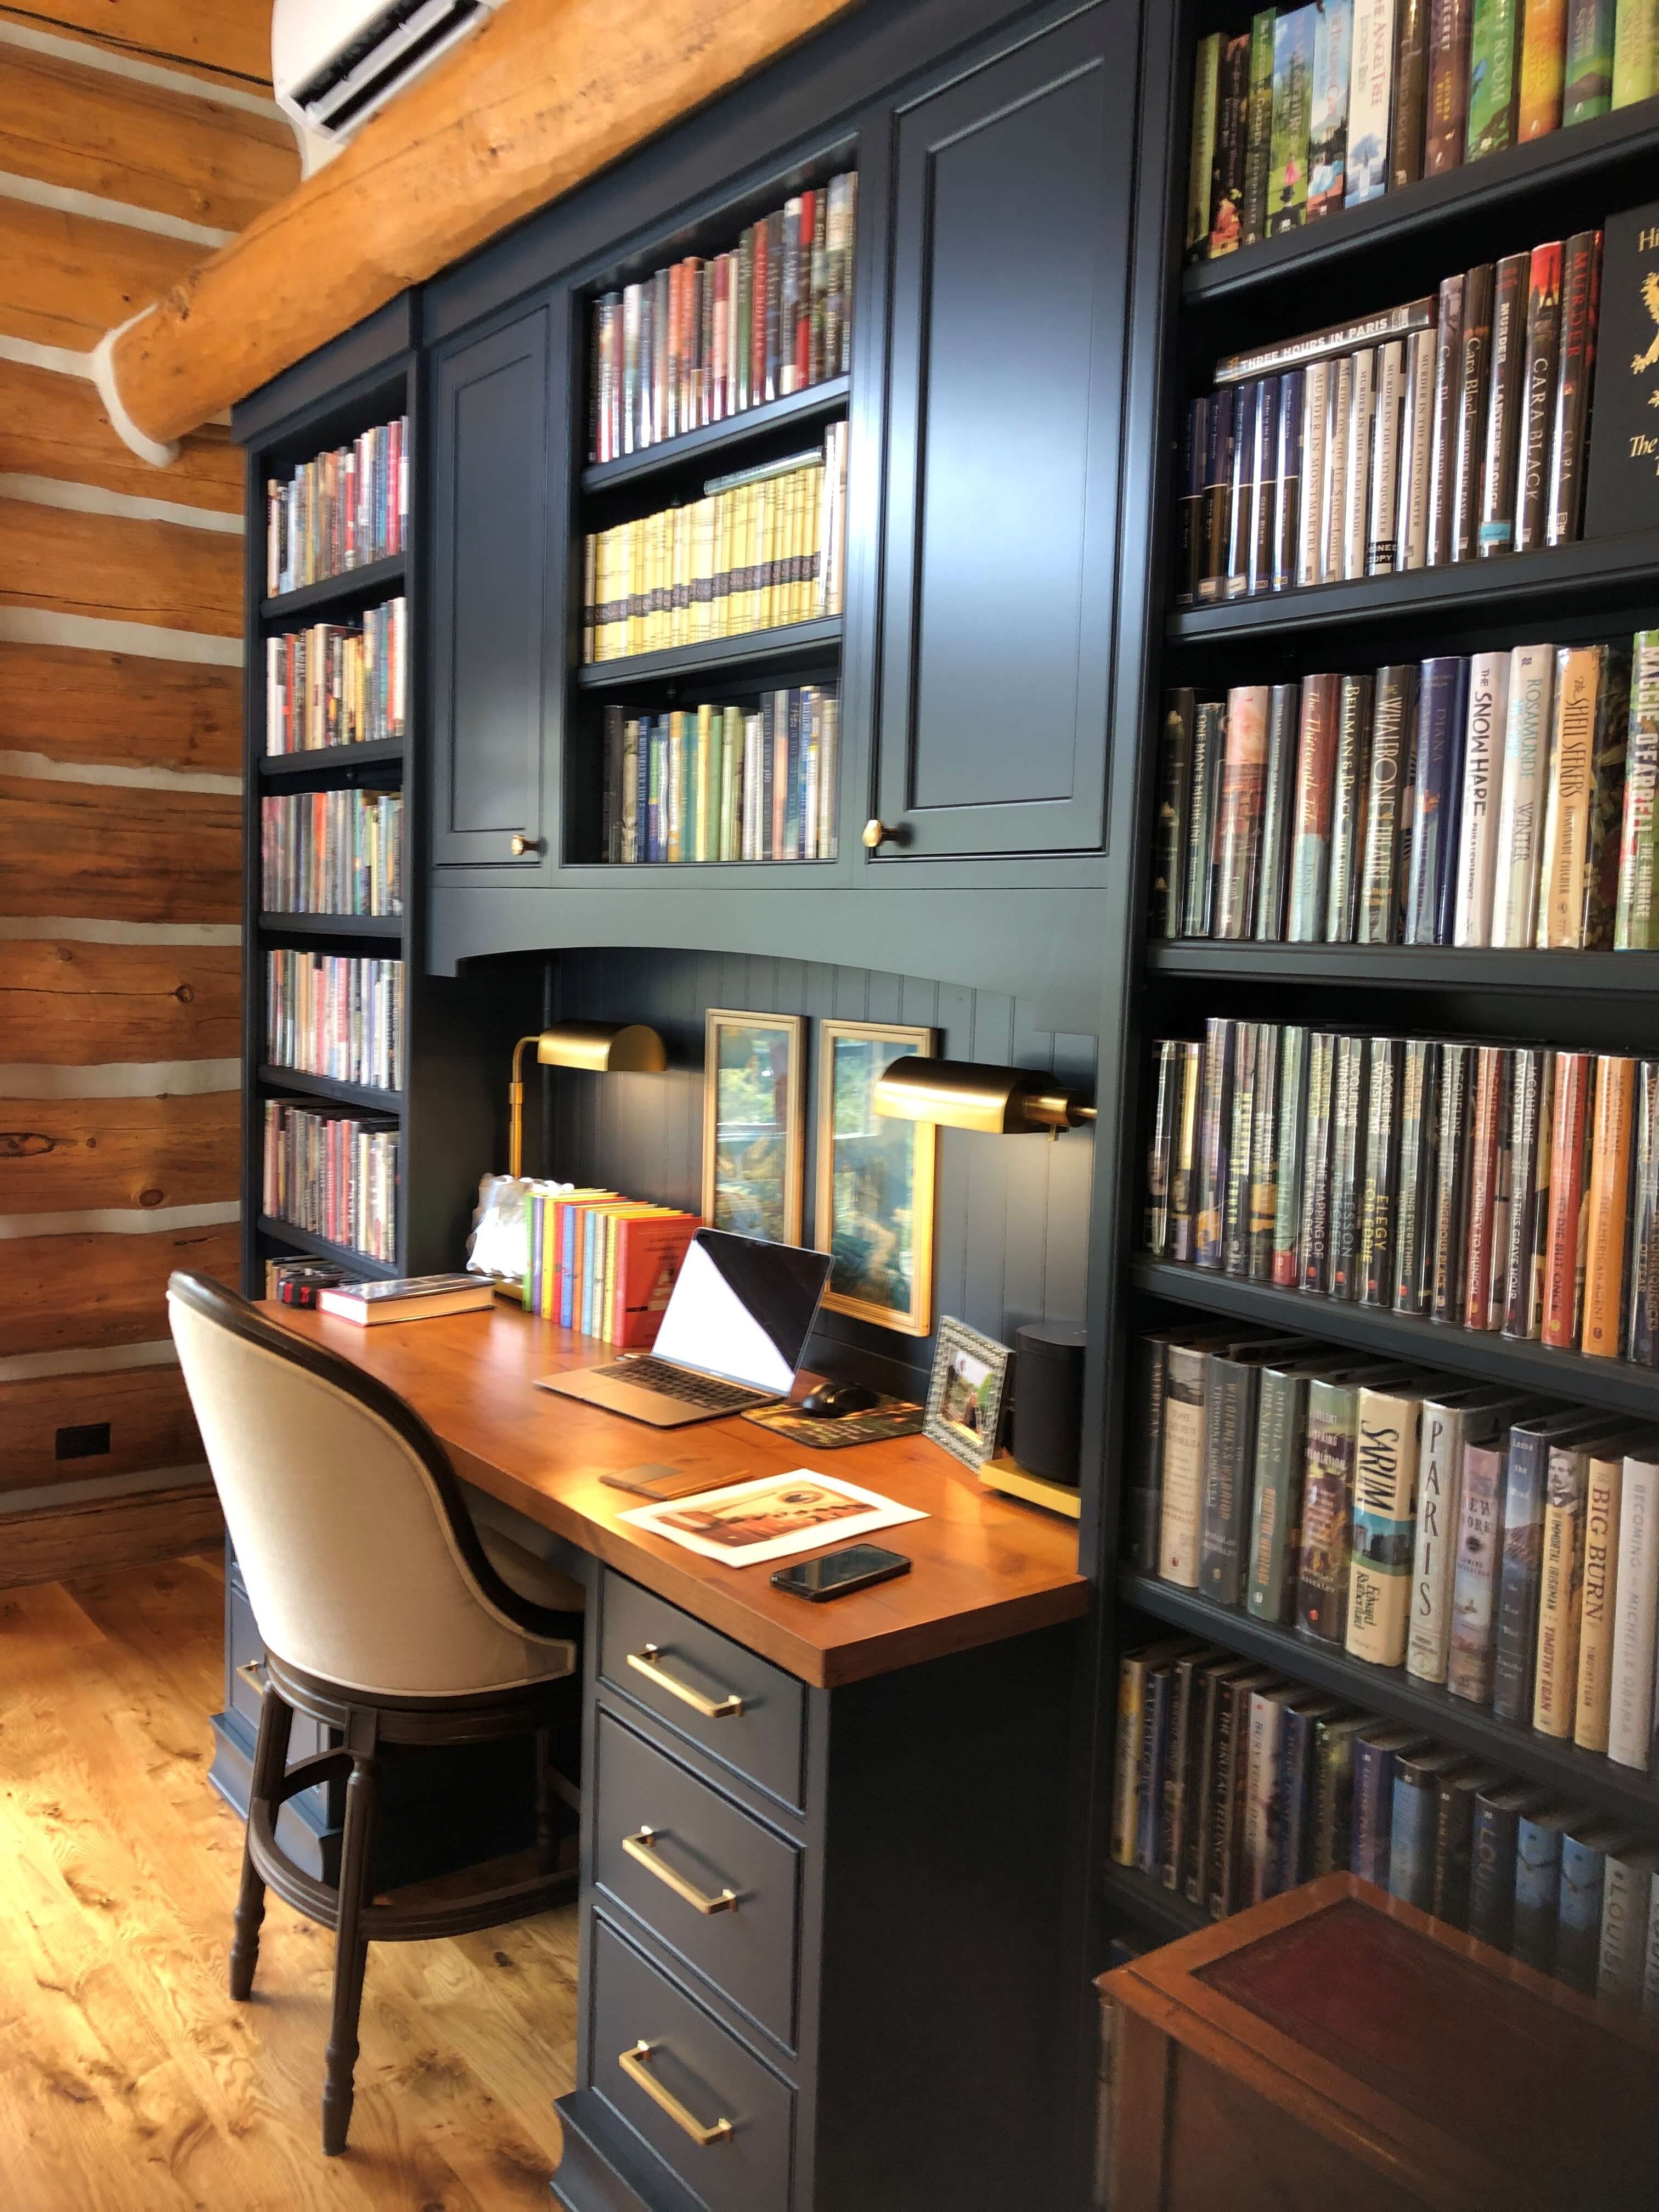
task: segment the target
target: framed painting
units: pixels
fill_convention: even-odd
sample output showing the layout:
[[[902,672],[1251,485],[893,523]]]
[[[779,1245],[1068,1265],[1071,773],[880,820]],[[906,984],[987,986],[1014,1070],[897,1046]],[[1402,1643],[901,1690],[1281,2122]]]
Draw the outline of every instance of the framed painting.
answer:
[[[925,1337],[931,1332],[936,1133],[934,1125],[881,1116],[873,1106],[876,1082],[894,1060],[908,1055],[936,1057],[937,1033],[933,1029],[829,1019],[819,1023],[815,1133],[815,1236],[817,1249],[830,1253],[833,1263],[824,1306],[905,1334]]]
[[[710,1008],[707,1013],[702,1212],[708,1225],[771,1242],[799,1244],[802,1238],[805,1145],[804,1018]]]

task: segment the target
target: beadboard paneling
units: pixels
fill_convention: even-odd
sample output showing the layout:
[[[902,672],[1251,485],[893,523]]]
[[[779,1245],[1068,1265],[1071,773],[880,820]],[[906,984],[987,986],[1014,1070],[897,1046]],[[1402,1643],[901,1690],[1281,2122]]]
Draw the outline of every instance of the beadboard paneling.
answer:
[[[644,1021],[659,1029],[669,1044],[668,1075],[598,1078],[548,1070],[549,1173],[697,1210],[701,1194],[704,1017],[708,1007],[928,1025],[939,1030],[941,1056],[1043,1069],[1093,1091],[1097,1060],[1096,1039],[1037,1031],[1020,1000],[889,974],[762,957],[621,949],[562,954],[550,963],[550,994],[556,1015]],[[1001,1139],[941,1129],[935,1207],[935,1315],[951,1315],[1006,1343],[1018,1326],[1042,1317],[1080,1324],[1084,1312],[1093,1139],[1085,1129],[1052,1141],[1040,1135]],[[832,1314],[824,1315],[817,1342],[817,1364],[905,1388],[905,1374],[877,1370],[878,1360],[926,1375],[933,1345]],[[811,1243],[814,1167],[811,1142],[817,1085],[816,1031],[808,1029],[805,1237]]]

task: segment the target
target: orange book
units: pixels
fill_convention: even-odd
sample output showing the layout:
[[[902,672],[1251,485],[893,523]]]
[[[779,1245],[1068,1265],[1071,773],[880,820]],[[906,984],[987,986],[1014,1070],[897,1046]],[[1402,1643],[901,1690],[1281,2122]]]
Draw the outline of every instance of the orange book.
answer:
[[[1597,1060],[1586,1230],[1582,1348],[1586,1356],[1617,1358],[1621,1352],[1635,1060],[1620,1056],[1602,1054]]]
[[[663,1211],[653,1215],[635,1214],[618,1223],[611,1340],[621,1349],[647,1349],[653,1344],[686,1251],[702,1222],[696,1215]]]
[[[544,1269],[544,1310],[550,1318],[566,1327],[580,1325],[573,1320],[573,1285],[580,1280],[574,1272],[577,1241],[572,1216],[586,1204],[617,1195],[612,1192],[592,1189],[563,1192],[548,1200],[550,1259]]]
[[[1595,1056],[1588,1053],[1562,1051],[1556,1055],[1556,1096],[1551,1151],[1551,1174],[1541,1340],[1547,1347],[1577,1349],[1583,1284],[1588,1173],[1587,1143],[1590,1130],[1590,1101]]]
[[[1521,143],[1555,131],[1562,124],[1567,35],[1567,0],[1525,0],[1520,40],[1520,81],[1516,137]]]

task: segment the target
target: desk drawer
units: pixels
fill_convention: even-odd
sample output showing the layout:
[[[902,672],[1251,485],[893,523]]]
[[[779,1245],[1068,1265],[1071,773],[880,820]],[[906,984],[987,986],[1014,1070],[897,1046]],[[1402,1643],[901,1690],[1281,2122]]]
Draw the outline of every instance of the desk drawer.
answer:
[[[593,1927],[591,2007],[592,2089],[657,2154],[709,2212],[787,2212],[790,2199],[794,2093],[596,1914]],[[728,2130],[713,2141],[699,2142],[696,2130],[711,2129],[723,2120]],[[625,2070],[621,2058],[648,2046],[632,2059],[635,2073]],[[664,2107],[662,2098],[678,2106],[678,2117]]]
[[[646,1707],[733,1771],[750,1780],[789,1808],[804,1808],[805,1686],[744,1647],[612,1571],[605,1573],[599,1669],[604,1680]],[[723,1708],[717,1715],[702,1710],[708,1705]]]
[[[787,2047],[794,2048],[801,1852],[602,1710],[597,1732],[593,1878],[665,1943]],[[675,1882],[691,1886],[706,1903],[734,1895],[736,1905],[708,1912],[676,1889]]]

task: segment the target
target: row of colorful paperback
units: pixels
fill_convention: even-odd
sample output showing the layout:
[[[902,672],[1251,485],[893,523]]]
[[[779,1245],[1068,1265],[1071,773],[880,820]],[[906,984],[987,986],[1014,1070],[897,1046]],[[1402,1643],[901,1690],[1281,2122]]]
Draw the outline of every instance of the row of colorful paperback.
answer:
[[[653,1343],[686,1251],[701,1223],[699,1217],[669,1206],[627,1199],[612,1191],[532,1187],[529,1194],[528,1265],[522,1288],[525,1309],[622,1349],[648,1349]]]
[[[1557,1407],[1498,1386],[1474,1386],[1291,1337],[1173,1331],[1139,1340],[1140,1455],[1132,1482],[1131,1562],[1175,1586],[1449,1692],[1506,1722],[1645,1771],[1653,1765],[1655,1614],[1659,1581],[1659,1437],[1617,1415]]]
[[[702,500],[650,514],[585,538],[581,658],[590,664],[841,614],[843,606],[847,427],[843,421],[826,429],[822,453],[802,453],[707,483]]]
[[[1471,162],[1659,94],[1659,18],[1650,0],[1322,0],[1255,14],[1249,30],[1200,38],[1196,57],[1185,241],[1189,259],[1214,258]]]
[[[744,230],[736,247],[707,259],[693,255],[595,300],[591,314],[590,461],[611,461],[844,374],[849,367],[857,177],[847,172],[798,195]]]
[[[409,519],[409,455],[407,416],[363,432],[356,441],[299,465],[288,483],[272,477],[267,483],[267,593],[272,596],[293,591],[404,551]]]
[[[1155,1092],[1148,1162],[1146,1247],[1155,1256],[1246,1280],[1647,1367],[1659,1367],[1659,1061],[1537,1047],[1352,1034],[1212,1018],[1203,1042],[1160,1041],[1154,1046]]]
[[[262,908],[266,912],[349,916],[398,916],[404,909],[403,793],[333,790],[268,796],[261,799]]]
[[[266,955],[265,1059],[271,1066],[395,1092],[403,1089],[406,1019],[406,969],[402,959],[342,957],[289,948],[273,948]]]
[[[301,631],[273,635],[266,641],[265,751],[277,757],[348,744],[400,739],[405,735],[408,653],[407,601],[400,596],[365,612],[356,624],[320,623]]]
[[[1161,739],[1152,927],[1154,937],[1346,944],[1645,950],[1659,945],[1654,815],[1659,792],[1659,630],[1623,645],[1532,646],[1229,690],[1224,699],[1200,701],[1190,688],[1166,694]]]
[[[1285,1675],[1191,1640],[1173,1639],[1130,1652],[1121,1660],[1111,1856],[1219,1918],[1322,1875],[1346,1868],[1435,1917],[1625,2013],[1659,2019],[1659,1844],[1626,1824],[1608,1821],[1434,1741],[1431,1733],[1359,1713]]]
[[[264,1108],[262,1212],[267,1216],[380,1262],[395,1262],[401,1138],[396,1119],[270,1100]]]
[[[1591,230],[1449,276],[1435,296],[1218,363],[1216,390],[1188,403],[1178,483],[1177,604],[1204,604],[1473,561],[1576,541],[1583,529],[1603,234]]]
[[[757,709],[708,704],[653,716],[632,717],[619,705],[605,708],[604,850],[612,864],[832,860],[836,857],[839,703],[835,688],[805,686],[763,694]]]

